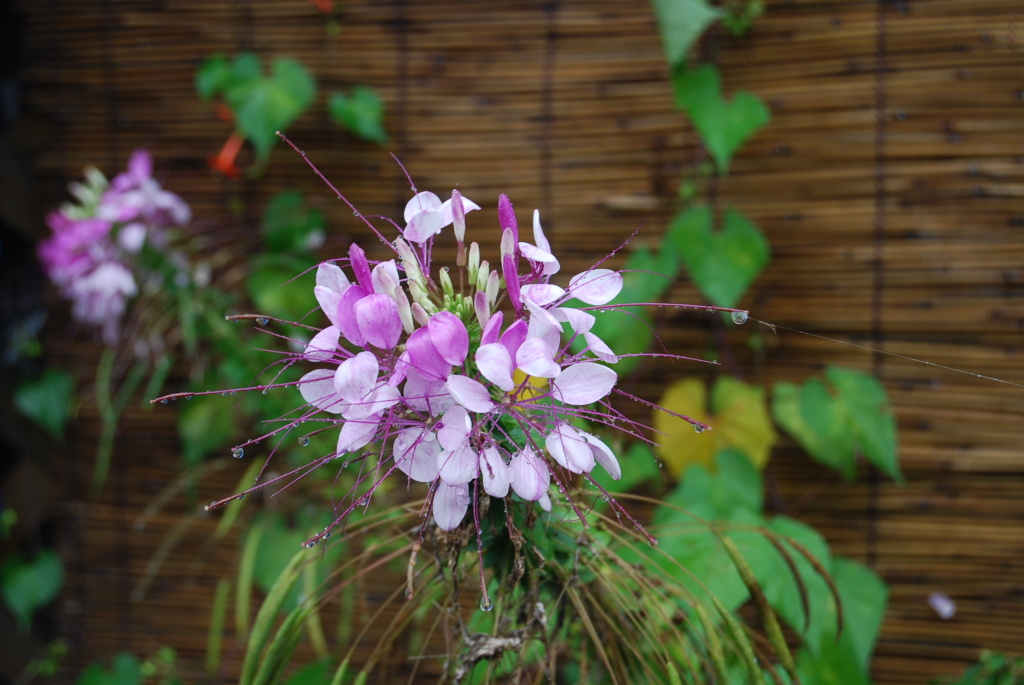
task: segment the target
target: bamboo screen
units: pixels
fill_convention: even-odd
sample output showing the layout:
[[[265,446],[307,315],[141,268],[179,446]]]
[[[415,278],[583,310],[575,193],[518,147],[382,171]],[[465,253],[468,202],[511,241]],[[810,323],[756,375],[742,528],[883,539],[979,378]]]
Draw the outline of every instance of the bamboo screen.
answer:
[[[672,109],[670,86],[649,4],[638,0],[455,3],[442,1],[345,2],[336,34],[312,4],[295,0],[16,2],[26,22],[23,146],[30,153],[39,237],[45,210],[64,198],[64,185],[92,163],[113,174],[139,145],[152,150],[164,185],[190,201],[197,221],[247,249],[266,198],[280,189],[296,187],[328,211],[334,248],[363,233],[296,156],[279,145],[263,178],[233,181],[214,176],[205,165],[230,130],[194,93],[193,72],[204,57],[246,49],[298,58],[312,69],[320,85],[319,103],[291,129],[291,135],[364,213],[397,214],[409,195],[408,184],[386,152],[395,152],[420,187],[443,193],[453,187],[484,204],[507,192],[523,215],[536,206],[567,270],[588,265],[613,250],[638,226],[641,240],[658,237],[672,214],[678,181],[701,157],[684,117]],[[769,103],[774,119],[734,160],[731,174],[714,185],[714,203],[739,207],[766,232],[773,258],[744,303],[759,320],[1024,384],[1024,18],[1019,0],[914,0],[887,2],[771,1],[751,35],[736,41],[713,35],[704,51],[718,60],[726,90],[748,89]],[[1024,642],[1024,390],[791,332],[763,330],[764,352],[750,353],[741,337],[730,342],[749,381],[803,380],[832,363],[873,371],[884,382],[898,413],[905,486],[899,487],[866,470],[850,484],[816,466],[790,442],[777,449],[767,475],[773,506],[822,530],[835,552],[870,563],[891,586],[891,600],[873,668],[877,683],[919,683],[961,667],[982,648],[1014,650]],[[140,600],[132,599],[164,536],[175,531],[173,507],[139,532],[132,525],[141,510],[174,477],[178,456],[172,410],[128,412],[116,445],[113,474],[102,498],[89,498],[85,490],[98,429],[98,413],[86,405],[67,445],[60,472],[69,578],[61,603],[61,630],[72,646],[67,672],[122,648],[144,654],[168,643],[199,674],[214,578],[235,550],[208,548],[213,519],[184,534]],[[355,83],[373,85],[387,102],[388,150],[354,140],[326,119],[323,94]],[[676,353],[700,355],[724,334],[703,315],[663,314],[663,339]],[[678,364],[644,371],[628,383],[654,400],[667,381],[708,370]],[[94,366],[98,348],[53,331],[52,343],[83,370]],[[210,480],[198,500],[233,491],[242,467],[231,461]],[[955,618],[943,622],[925,603],[930,592],[945,592],[959,604]],[[700,301],[684,276],[669,293],[672,301]],[[238,665],[238,647],[227,648],[226,668]],[[192,561],[204,549],[212,555],[202,567]],[[754,335],[754,322],[731,336]]]

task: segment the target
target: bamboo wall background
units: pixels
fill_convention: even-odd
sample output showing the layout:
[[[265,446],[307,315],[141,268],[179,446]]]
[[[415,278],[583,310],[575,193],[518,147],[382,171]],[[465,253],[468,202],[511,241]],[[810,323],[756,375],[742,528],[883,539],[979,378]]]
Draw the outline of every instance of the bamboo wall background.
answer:
[[[138,145],[152,150],[163,184],[191,203],[196,220],[247,250],[265,199],[281,189],[297,187],[328,211],[335,244],[362,233],[297,157],[280,146],[261,179],[232,181],[214,176],[204,165],[230,131],[194,93],[192,74],[204,57],[246,49],[299,58],[319,79],[318,104],[291,129],[291,136],[364,214],[398,214],[409,195],[408,185],[384,149],[354,140],[328,122],[323,105],[327,91],[366,82],[386,99],[393,150],[421,188],[443,193],[454,187],[492,211],[498,193],[509,193],[523,221],[535,206],[569,274],[604,256],[642,224],[641,238],[658,236],[671,216],[677,181],[701,156],[682,115],[675,112],[651,7],[642,0],[564,0],[473,3],[351,0],[340,13],[341,34],[331,36],[314,5],[297,0],[40,2],[15,2],[25,21],[24,121],[18,139],[32,163],[37,238],[46,232],[41,218],[88,163],[116,173]],[[750,89],[771,105],[774,120],[734,160],[731,174],[715,186],[715,202],[743,209],[767,234],[774,257],[744,303],[757,319],[1024,384],[1024,17],[1018,0],[836,1],[771,1],[751,35],[735,42],[716,36],[725,90]],[[1024,644],[1024,389],[779,330],[759,357],[746,351],[754,323],[729,334],[729,345],[752,381],[802,380],[833,363],[877,372],[892,397],[899,418],[904,487],[865,472],[849,485],[815,466],[788,442],[777,449],[767,473],[775,506],[821,530],[838,553],[867,562],[891,584],[891,600],[873,668],[877,684],[918,683],[957,670],[983,648],[1013,650]],[[69,577],[61,603],[61,630],[72,645],[66,677],[92,659],[127,648],[143,655],[166,643],[199,670],[214,579],[234,550],[217,548],[203,567],[192,566],[192,555],[206,546],[213,519],[189,534],[140,602],[130,594],[174,518],[172,510],[141,532],[131,528],[137,514],[174,476],[178,456],[172,412],[131,410],[117,442],[112,479],[98,500],[85,492],[100,421],[94,407],[85,406],[64,452],[61,470]],[[663,339],[680,354],[700,354],[724,334],[701,315],[665,314]],[[707,370],[678,365],[638,374],[633,387],[655,400],[665,380]],[[95,363],[98,350],[53,328],[51,337],[66,359],[84,369]],[[243,467],[231,462],[202,491],[199,501],[232,491]],[[925,603],[929,592],[947,592],[960,607],[955,619],[942,622]],[[485,252],[497,250],[497,232],[488,241],[482,211],[469,222]],[[683,276],[671,292],[672,301],[694,302],[699,297]]]

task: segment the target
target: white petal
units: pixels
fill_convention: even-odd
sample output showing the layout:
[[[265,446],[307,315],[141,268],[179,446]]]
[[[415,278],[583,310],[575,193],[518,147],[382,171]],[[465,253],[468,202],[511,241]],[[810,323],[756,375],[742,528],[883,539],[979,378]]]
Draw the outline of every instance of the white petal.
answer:
[[[588,346],[587,350],[606,363],[617,363],[618,359],[613,350],[605,344],[603,340],[590,332],[586,332],[584,336]]]
[[[316,275],[316,285],[327,288],[334,291],[340,296],[350,285],[350,281],[340,267],[333,263],[326,262],[319,264]]]
[[[442,482],[452,485],[467,483],[475,478],[479,470],[477,454],[468,441],[455,450],[444,450],[438,455],[439,476]]]
[[[419,482],[430,482],[436,479],[438,474],[438,468],[437,459],[441,449],[437,441],[428,429],[410,428],[399,432],[395,437],[393,449],[393,454],[397,467],[412,480]]]
[[[308,360],[314,362],[327,362],[333,359],[334,355],[339,351],[339,332],[337,328],[332,325],[318,332],[306,346],[303,353],[303,357]]]
[[[336,393],[334,381],[335,372],[327,369],[315,369],[304,375],[300,380],[298,386],[304,400],[315,407],[331,413],[337,414],[341,412],[344,404]]]
[[[338,307],[341,296],[338,292],[328,287],[318,285],[314,287],[314,293],[321,309],[335,327],[338,327]]]
[[[479,371],[485,378],[505,392],[511,392],[515,387],[512,374],[514,370],[512,359],[507,349],[500,343],[496,342],[482,345],[478,348],[475,359]]]
[[[617,373],[607,367],[596,363],[582,362],[566,367],[561,373],[551,384],[551,392],[554,397],[565,404],[574,405],[586,405],[597,401],[605,397],[614,386],[617,380]]]
[[[621,468],[612,450],[599,439],[593,435],[583,432],[583,436],[591,446],[597,464],[601,465],[609,474],[613,480],[619,480],[621,477]]]
[[[534,303],[541,306],[547,305],[561,298],[566,292],[563,288],[549,284],[530,284],[522,286],[521,291],[524,300]]]
[[[522,256],[532,263],[541,265],[541,274],[547,276],[558,272],[560,265],[557,259],[551,253],[540,248],[525,242],[520,242],[519,245]]]
[[[442,205],[440,198],[434,193],[428,191],[424,191],[419,193],[409,200],[404,210],[404,220],[408,223],[415,215],[424,210],[438,210]]]
[[[487,388],[477,381],[464,376],[452,375],[447,380],[446,387],[457,402],[472,412],[483,413],[490,411],[494,406]]]
[[[465,515],[470,502],[469,486],[465,484],[455,486],[439,483],[433,501],[433,515],[435,523],[443,530],[450,531],[458,527]]]
[[[578,274],[571,279],[568,290],[570,295],[590,305],[602,305],[608,303],[618,295],[622,288],[623,280],[620,273],[606,269],[591,269],[591,270]]]
[[[437,440],[444,449],[453,450],[465,444],[468,440],[472,427],[472,422],[465,408],[459,405],[454,405],[444,413],[441,423],[435,425]]]
[[[554,360],[554,352],[546,342],[539,338],[529,338],[519,348],[516,355],[516,367],[528,375],[543,378],[557,378],[561,372],[561,367]]]
[[[335,374],[335,390],[342,399],[351,402],[357,402],[364,399],[376,383],[379,369],[377,358],[371,352],[365,351],[340,364]]]
[[[537,456],[531,448],[527,447],[518,455],[513,457],[508,466],[511,489],[521,498],[528,501],[537,501],[545,494],[550,483],[550,471],[546,462]]]
[[[493,445],[488,445],[479,456],[479,466],[481,481],[485,492],[494,497],[505,497],[508,493],[510,485],[508,467],[503,460],[497,448]]]
[[[593,451],[581,432],[564,423],[558,423],[553,431],[546,436],[545,445],[546,449],[555,461],[568,470],[575,473],[588,473],[593,469],[595,461]]]
[[[439,233],[445,225],[444,216],[440,210],[426,210],[418,213],[410,220],[403,234],[406,240],[417,243],[422,243]]]
[[[380,422],[380,416],[371,416],[366,418],[358,420],[346,421],[341,428],[337,445],[337,451],[339,455],[362,448],[374,439]]]
[[[595,317],[591,313],[568,307],[560,307],[549,311],[555,319],[561,322],[568,322],[573,331],[578,334],[584,334],[592,328],[596,321]]]

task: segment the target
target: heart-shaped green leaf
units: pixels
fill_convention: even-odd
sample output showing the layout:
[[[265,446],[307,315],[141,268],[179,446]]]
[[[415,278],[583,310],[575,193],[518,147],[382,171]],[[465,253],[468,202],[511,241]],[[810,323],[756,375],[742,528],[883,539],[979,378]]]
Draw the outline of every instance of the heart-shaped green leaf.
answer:
[[[325,222],[324,214],[320,209],[306,207],[302,194],[295,191],[284,191],[275,195],[269,202],[263,215],[262,228],[268,251],[277,253],[284,252],[305,253],[317,248],[323,243]]]
[[[41,376],[24,380],[19,385],[14,396],[14,404],[20,412],[42,426],[54,440],[62,439],[65,424],[71,413],[74,396],[74,378],[66,372],[48,368]]]
[[[721,174],[727,173],[733,154],[756,132],[770,121],[770,111],[758,97],[745,91],[737,91],[731,102],[726,102],[722,95],[719,73],[713,65],[704,64],[692,70],[683,65],[673,70],[673,84],[676,104],[687,112],[701,138],[717,165]]]
[[[651,0],[661,36],[664,50],[669,66],[673,68],[684,62],[693,44],[711,23],[721,16],[721,11],[708,5],[702,0]]]
[[[49,549],[43,549],[32,561],[17,555],[6,559],[0,569],[0,593],[5,603],[17,620],[19,629],[27,631],[30,626],[33,613],[38,609],[50,603],[57,595],[63,583],[64,571],[63,563],[57,553]]]
[[[716,306],[735,307],[748,287],[769,261],[770,251],[767,241],[758,228],[737,210],[726,209],[721,230],[714,231],[712,211],[707,205],[697,204],[689,207],[676,216],[670,225],[666,236],[676,256],[685,264],[698,288]]]
[[[383,145],[388,144],[389,138],[384,126],[384,103],[374,90],[367,86],[355,85],[349,95],[339,92],[333,93],[328,102],[328,112],[335,121],[360,138]]]

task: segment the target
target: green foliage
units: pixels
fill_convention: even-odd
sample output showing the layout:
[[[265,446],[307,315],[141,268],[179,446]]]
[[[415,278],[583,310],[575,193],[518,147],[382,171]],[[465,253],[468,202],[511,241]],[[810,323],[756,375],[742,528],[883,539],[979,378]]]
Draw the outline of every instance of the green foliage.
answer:
[[[45,429],[54,440],[62,439],[65,425],[72,411],[74,395],[74,379],[69,373],[51,368],[44,371],[41,375],[23,380],[16,389],[13,400],[16,408],[24,415]]]
[[[325,217],[323,211],[305,206],[303,195],[296,191],[283,191],[271,198],[264,212],[262,220],[262,229],[266,247],[271,252],[307,253],[323,244],[325,232]]]
[[[741,146],[770,121],[770,111],[756,95],[743,91],[737,91],[730,102],[723,98],[719,72],[712,64],[704,64],[692,69],[682,65],[673,70],[672,80],[676,106],[688,114],[701,138],[722,174],[727,174],[732,157]]]
[[[332,94],[327,103],[328,112],[334,121],[362,139],[382,145],[389,143],[389,137],[384,127],[384,103],[372,88],[362,85],[355,85],[349,94],[338,92]]]
[[[776,421],[816,460],[838,470],[848,479],[854,476],[857,456],[861,455],[896,481],[902,480],[898,459],[895,417],[884,389],[874,377],[854,370],[830,366],[825,372],[825,381],[810,379],[800,386],[787,382],[779,382],[774,387],[772,407]]]
[[[1021,685],[1024,681],[1024,657],[1016,657],[992,651],[983,651],[978,662],[970,666],[961,674],[957,676],[933,681],[937,685]]]
[[[222,55],[211,57],[202,64],[196,74],[195,81],[197,91],[204,100],[221,94],[234,113],[238,130],[254,144],[259,162],[264,163],[277,140],[276,132],[285,130],[309,108],[315,98],[316,84],[308,70],[298,61],[284,57],[274,58],[269,75],[264,75],[259,57],[253,53],[244,52],[237,55],[233,61]]]
[[[93,662],[78,678],[75,685],[141,685],[145,683],[159,683],[159,685],[180,685],[181,681],[174,673],[176,657],[174,650],[163,646],[152,658],[142,661],[131,652],[121,652],[114,656],[108,669],[103,662]]]
[[[279,254],[267,254],[255,256],[251,261],[251,270],[246,282],[247,292],[257,311],[264,314],[294,321],[303,320],[317,305],[313,290],[313,273],[306,273],[310,268],[309,260],[285,253]]]
[[[64,566],[58,554],[51,549],[43,549],[32,559],[19,554],[11,555],[0,564],[0,595],[16,619],[20,630],[27,631],[34,613],[54,600],[62,587],[64,575]]]
[[[722,15],[721,11],[708,5],[704,0],[652,0],[653,9],[657,20],[665,54],[670,67],[674,68],[685,63],[686,58],[694,44],[708,27]]]
[[[666,240],[676,256],[685,264],[696,285],[713,305],[730,308],[738,303],[749,286],[769,261],[770,253],[768,243],[759,229],[738,211],[730,208],[725,211],[721,228],[714,230],[712,209],[705,204],[695,204],[684,210],[673,219],[666,235]]]

